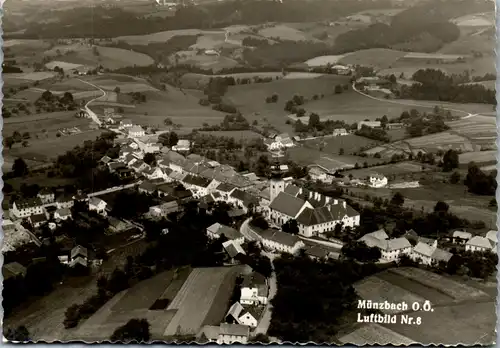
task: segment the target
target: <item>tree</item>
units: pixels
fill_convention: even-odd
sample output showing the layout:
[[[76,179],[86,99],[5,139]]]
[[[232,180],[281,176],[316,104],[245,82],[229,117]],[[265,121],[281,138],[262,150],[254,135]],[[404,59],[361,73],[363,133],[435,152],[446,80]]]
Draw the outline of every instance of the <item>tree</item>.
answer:
[[[497,202],[495,198],[494,198],[492,199],[491,199],[489,203],[489,207],[497,208]]]
[[[140,343],[144,343],[149,341],[151,336],[150,331],[150,326],[149,322],[145,319],[130,319],[124,326],[117,328],[110,338],[111,341],[116,342],[129,343],[135,341]]]
[[[259,228],[263,230],[265,230],[269,229],[269,225],[267,221],[261,216],[257,216],[250,221],[250,225]]]
[[[72,328],[77,326],[78,322],[80,319],[80,305],[76,304],[74,304],[69,307],[68,308],[65,313],[65,318],[63,323],[65,328],[67,329]]]
[[[286,223],[282,225],[282,231],[295,235],[299,233],[299,229],[297,221],[295,219],[291,219],[286,222]]]
[[[354,259],[361,262],[377,262],[382,257],[381,252],[379,248],[375,247],[368,247],[365,242],[354,241],[346,244],[342,247],[342,255],[348,258]]]
[[[444,172],[448,172],[452,170],[453,169],[458,168],[459,162],[459,158],[458,154],[455,150],[451,149],[444,154],[442,162],[443,162],[443,170]]]
[[[344,155],[344,148],[340,148],[339,150],[339,154],[340,156]]]
[[[18,326],[18,327],[14,329],[10,329],[10,327],[5,333],[5,337],[8,341],[15,342],[27,342],[31,340],[29,332],[25,326]]]
[[[12,166],[12,171],[13,171],[15,176],[23,176],[27,174],[28,172],[28,167],[25,161],[21,158],[17,158],[14,162]]]
[[[405,199],[403,195],[399,192],[396,192],[391,199],[390,204],[397,207],[402,207],[404,203]]]
[[[319,115],[315,113],[311,113],[309,117],[308,127],[311,129],[315,129],[321,124]]]
[[[161,135],[159,138],[159,141],[165,146],[171,147],[176,145],[177,144],[179,139],[177,134],[174,132],[170,132],[162,134]]]
[[[164,125],[169,126],[173,125],[173,120],[172,122],[171,118],[166,118],[164,121]]]
[[[455,173],[454,171],[450,177],[450,183],[452,184],[456,184],[460,182],[461,177],[459,173],[455,171]]]
[[[118,85],[116,88],[115,86],[114,92],[118,94],[120,94],[121,89],[120,88]]]
[[[151,166],[154,166],[156,163],[156,156],[152,153],[146,153],[143,159],[145,163]]]
[[[449,205],[445,202],[441,201],[438,201],[435,206],[434,208],[434,212],[436,212],[447,213],[449,209]]]
[[[12,138],[14,137],[6,137],[4,140],[4,142],[5,146],[9,148],[10,150],[12,147],[15,143],[14,139]]]

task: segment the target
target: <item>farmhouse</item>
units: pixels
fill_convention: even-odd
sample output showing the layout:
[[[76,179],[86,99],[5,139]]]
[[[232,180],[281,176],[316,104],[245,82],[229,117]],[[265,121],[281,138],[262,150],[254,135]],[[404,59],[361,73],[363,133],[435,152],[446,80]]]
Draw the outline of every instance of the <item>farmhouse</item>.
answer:
[[[426,265],[429,265],[443,261],[448,262],[453,255],[449,252],[442,249],[440,249],[435,246],[431,246],[423,242],[419,242],[413,249],[410,256],[413,260]]]
[[[148,180],[144,180],[138,187],[138,191],[141,193],[150,194],[154,194],[156,191],[156,185],[152,182]]]
[[[479,236],[473,236],[470,240],[466,242],[465,247],[466,245],[466,251],[470,251],[474,252],[481,251],[490,251],[496,254],[497,250],[497,231],[489,231],[485,237]]]
[[[40,198],[36,197],[38,198],[34,198],[19,200],[14,202],[12,207],[10,211],[13,216],[18,219],[25,218],[35,214],[42,214],[44,211],[43,204]]]
[[[87,248],[78,245],[71,250],[70,254],[69,263],[70,267],[75,267],[76,265],[80,265],[84,267],[88,267],[88,252]]]
[[[187,174],[182,181],[185,187],[191,191],[195,197],[200,197],[204,196],[208,194],[208,188],[210,184],[210,181],[201,177],[190,174]]]
[[[357,129],[360,130],[364,127],[363,126],[371,128],[380,128],[381,126],[381,122],[379,121],[359,121],[357,125]]]
[[[388,237],[384,230],[379,230],[374,232],[366,234],[358,241],[363,242],[369,247],[376,247],[380,250],[382,255],[382,259],[386,261],[395,261],[399,259],[400,255],[405,254],[410,254],[412,250],[412,246],[408,240],[403,237],[391,239],[388,239]]]
[[[101,215],[105,216],[107,215],[106,211],[107,203],[103,200],[99,198],[95,197],[93,197],[89,199],[88,207],[90,211],[94,211]]]
[[[375,188],[381,188],[387,186],[388,182],[388,179],[383,175],[376,173],[371,173],[369,176],[369,186]]]
[[[181,209],[177,201],[172,197],[167,197],[172,200],[170,200],[166,202],[159,205],[153,206],[149,208],[149,212],[152,217],[156,217],[158,218],[165,217],[170,213],[177,212]]]
[[[142,137],[145,135],[145,131],[144,130],[141,126],[137,125],[135,126],[133,126],[128,129],[128,136],[132,138],[135,138]]]
[[[332,183],[333,179],[333,175],[331,175],[328,171],[317,165],[312,164],[308,168],[308,173],[312,181],[320,181],[324,183]]]
[[[237,188],[233,185],[228,183],[220,183],[216,188],[216,192],[218,192],[221,196],[223,200],[228,200],[231,193]]]
[[[468,232],[462,231],[454,231],[453,234],[453,243],[456,244],[464,244],[472,238],[472,234]]]
[[[142,175],[144,175],[147,179],[152,180],[161,179],[166,181],[168,180],[169,181],[170,179],[168,175],[172,172],[172,170],[168,168],[162,169],[158,167],[150,167],[142,171]]]
[[[122,119],[120,122],[119,128],[121,129],[125,129],[133,126],[133,124],[131,120],[129,119]]]
[[[333,134],[333,136],[345,136],[349,134],[345,128],[340,128],[338,129],[334,129]]]
[[[231,240],[229,240],[221,244],[231,260],[231,263],[234,264],[237,262],[237,257],[240,255],[246,255],[245,251],[244,250],[239,243],[237,243]]]
[[[246,213],[253,208],[256,208],[259,204],[259,199],[256,197],[246,192],[239,189],[235,189],[231,194],[228,199],[228,202],[234,204],[238,207],[243,209]]]
[[[280,226],[292,219],[296,220],[298,224],[300,234],[307,237],[319,236],[328,231],[333,231],[336,225],[341,223],[345,226],[355,227],[359,225],[360,217],[359,213],[342,201],[319,194],[291,184],[285,186],[285,181],[281,179],[271,179],[271,203],[269,206],[269,219],[275,224]]]
[[[191,147],[191,142],[188,140],[182,139],[180,140],[179,140],[177,144],[172,147],[172,150],[175,151],[185,152],[189,151]]]
[[[62,209],[58,209],[54,214],[54,219],[57,220],[63,220],[63,221],[68,219],[71,218],[72,215],[70,209],[66,208],[60,208]]]
[[[261,241],[264,247],[268,248],[276,252],[284,252],[292,254],[296,254],[304,245],[304,243],[297,236],[277,230],[270,229],[264,231],[260,233],[262,239]]]
[[[149,165],[145,163],[145,162],[141,160],[136,160],[138,161],[134,161],[130,166],[136,173],[141,173],[145,170],[149,168]]]
[[[54,192],[47,188],[43,188],[37,195],[37,197],[41,200],[43,204],[52,203],[53,203],[55,199],[55,195]]]
[[[69,195],[60,195],[56,200],[56,205],[57,209],[66,208],[70,208],[74,205],[74,201],[72,197]]]
[[[214,239],[220,238],[223,234],[228,240],[231,240],[241,245],[244,241],[244,236],[237,230],[233,228],[216,223],[207,228],[207,237]]]
[[[248,339],[250,334],[250,330],[249,326],[242,325],[236,324],[231,324],[223,323],[220,325],[220,329],[217,341],[218,344],[232,344],[237,343],[244,344],[248,343]]]
[[[262,274],[255,272],[244,276],[243,281],[241,285],[240,302],[246,305],[263,305],[267,304],[268,298],[268,286],[266,278]]]

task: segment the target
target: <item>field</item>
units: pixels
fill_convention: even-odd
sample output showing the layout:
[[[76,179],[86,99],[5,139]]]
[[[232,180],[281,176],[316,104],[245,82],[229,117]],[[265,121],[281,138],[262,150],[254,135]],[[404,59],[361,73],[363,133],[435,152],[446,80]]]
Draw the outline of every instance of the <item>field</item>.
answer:
[[[369,164],[376,164],[379,160],[374,158],[345,155],[339,156],[338,152],[334,153],[329,153],[325,151],[320,151],[311,147],[299,146],[287,150],[287,154],[291,160],[301,165],[306,165],[317,164],[330,169],[349,168],[353,168],[356,163],[362,165],[365,161]]]
[[[75,64],[64,61],[60,61],[56,60],[45,64],[45,67],[52,70],[56,67],[62,68],[65,72],[66,71],[74,69],[77,69],[83,66],[82,64]]]
[[[489,81],[484,81],[468,83],[469,84],[481,85],[488,89],[496,91],[496,81],[494,80],[487,80]]]
[[[459,26],[472,27],[491,27],[495,26],[495,16],[494,11],[490,13],[472,14],[452,19],[452,22]]]
[[[344,56],[345,55],[329,55],[325,56],[321,56],[310,59],[305,62],[309,67],[316,67],[325,66],[329,64],[333,65],[339,62]]]
[[[376,69],[382,69],[392,67],[390,66],[408,53],[400,51],[388,49],[380,49],[377,48],[373,49],[360,50],[349,54],[344,55],[337,63],[343,64],[347,64],[368,66],[372,67]]]
[[[232,292],[237,273],[240,268],[221,267],[217,268],[195,268],[168,307],[169,312],[175,310],[175,314],[165,330],[164,336],[197,334],[198,330],[205,325],[218,325],[223,318],[225,313],[218,318],[211,318],[213,322],[208,322],[204,319],[213,307],[222,307],[226,308]],[[218,296],[219,291],[223,291],[227,296]],[[226,281],[233,286],[225,286]],[[213,302],[217,298],[221,303]]]
[[[278,38],[282,40],[299,41],[317,41],[313,37],[308,35],[303,32],[288,26],[284,25],[274,25],[276,26],[269,27],[262,29],[258,32],[261,36],[268,38]]]
[[[464,153],[459,155],[459,160],[460,164],[467,164],[470,162],[474,162],[480,165],[481,164],[486,164],[495,162],[496,164],[496,159],[497,151],[493,150],[492,151],[488,151],[474,152]]]
[[[452,122],[448,124],[452,129],[453,132],[459,134],[468,139],[472,143],[481,147],[482,148],[487,149],[496,148],[496,117],[478,115],[476,116],[467,118]]]
[[[397,324],[384,324],[380,327],[369,324],[354,327],[353,332],[340,338],[342,343],[367,344],[408,344],[415,342],[426,344],[454,344],[458,341],[462,344],[486,344],[491,343],[494,336],[495,322],[494,297],[487,294],[472,286],[467,285],[460,280],[456,281],[448,277],[439,275],[416,268],[393,268],[360,281],[355,287],[359,295],[364,299],[378,301],[386,299],[391,303],[406,301],[410,308],[413,301],[430,300],[433,311],[420,311],[407,314],[414,317],[420,316],[422,320],[421,325],[413,325],[401,324],[399,314]],[[450,331],[455,334],[449,336]]]
[[[300,143],[304,144],[308,147],[312,147],[318,149],[321,143],[323,147],[323,152],[334,154],[338,154],[340,149],[344,149],[344,154],[350,154],[358,151],[362,148],[369,148],[377,146],[380,142],[363,137],[355,135],[345,135],[347,136],[330,137],[326,137],[321,139],[307,140]]]
[[[51,78],[55,76],[55,73],[51,72],[30,72],[26,73],[15,73],[3,75],[10,78],[17,79],[32,81],[40,81],[42,80]]]
[[[168,41],[171,38],[175,36],[196,35],[203,35],[224,34],[224,30],[216,30],[210,31],[195,29],[186,29],[184,30],[176,30],[160,32],[155,33],[147,35],[125,36],[116,37],[114,40],[117,41],[122,41],[127,43],[131,45],[146,45],[150,43],[160,43]]]
[[[243,130],[245,131],[200,131],[199,134],[214,135],[212,136],[223,137],[231,137],[238,141],[239,140],[257,139],[262,137],[261,135],[252,131],[247,131]]]
[[[386,301],[393,303],[398,303],[405,302],[409,304],[416,302],[420,303],[421,305],[425,302],[425,298],[412,293],[405,290],[384,280],[377,277],[369,277],[354,286],[357,293],[360,297],[366,300],[370,300],[376,303]],[[394,314],[404,312],[404,309],[399,310],[392,310],[380,310],[385,314]]]
[[[92,47],[84,46],[74,46],[76,47],[71,47],[70,52],[56,59],[60,61],[48,63],[53,65],[52,68],[57,65],[65,70],[76,69],[84,65],[89,66],[101,65],[105,68],[114,69],[136,65],[139,66],[147,66],[154,63],[153,59],[145,54],[119,48],[100,46],[94,46],[98,52],[94,52]],[[49,51],[45,54],[52,55]]]
[[[365,169],[355,169],[346,171],[345,174],[346,175],[352,174],[355,178],[363,178],[374,172],[387,176],[394,175],[404,175],[413,173],[417,174],[422,172],[422,165],[416,163],[408,162],[402,162],[398,163],[367,168]]]

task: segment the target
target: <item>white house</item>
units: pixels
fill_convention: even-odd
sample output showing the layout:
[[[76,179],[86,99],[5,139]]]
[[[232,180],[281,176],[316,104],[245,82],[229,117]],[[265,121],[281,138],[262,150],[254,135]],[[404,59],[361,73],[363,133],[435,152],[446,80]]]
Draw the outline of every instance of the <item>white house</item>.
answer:
[[[345,128],[337,128],[339,129],[334,129],[333,134],[333,136],[345,136],[349,134]]]
[[[464,244],[468,242],[472,237],[472,234],[468,232],[462,231],[454,231],[453,236],[453,243],[456,244]]]
[[[151,167],[143,161],[141,160],[136,160],[138,161],[134,161],[130,166],[130,168],[134,170],[136,173],[140,173],[149,168]]]
[[[182,151],[186,152],[190,150],[191,146],[191,142],[188,140],[182,139],[177,141],[179,142],[171,148],[174,151]]]
[[[240,303],[246,305],[263,305],[267,304],[269,292],[268,293],[269,289],[266,278],[261,274],[256,272],[250,273],[252,274],[245,275],[243,281],[241,285]]]
[[[255,310],[251,307],[246,308],[242,306],[239,302],[235,302],[230,308],[226,316],[226,322],[249,326],[253,328],[257,327],[258,323],[258,319],[259,317]]]
[[[201,197],[205,196],[209,193],[209,189],[210,181],[204,178],[190,174],[186,175],[188,176],[185,176],[182,182],[186,188],[190,190],[192,192],[195,197]]]
[[[169,179],[168,175],[165,171],[165,170],[158,167],[150,167],[152,168],[147,168],[142,171],[142,175],[144,175],[147,179],[151,180],[160,179],[165,180]]]
[[[41,200],[43,204],[52,203],[55,201],[55,196],[54,192],[46,188],[43,188],[37,195],[37,197]]]
[[[217,341],[218,344],[235,344],[233,343],[247,344],[250,333],[250,327],[244,325],[223,323],[220,325],[220,329]]]
[[[128,136],[133,138],[137,138],[142,137],[145,135],[145,131],[141,126],[137,125],[133,126],[128,129]]]
[[[131,120],[127,119],[122,119],[120,122],[119,128],[121,129],[125,129],[133,126],[133,124]]]
[[[276,252],[284,252],[292,254],[296,254],[304,245],[300,238],[294,235],[280,231],[276,230],[269,229],[264,231],[260,234],[262,239],[261,241],[264,247],[268,248]]]
[[[62,208],[57,210],[56,211],[54,214],[54,219],[57,220],[66,220],[72,217],[72,215],[70,209],[66,208]]]
[[[412,246],[408,239],[403,237],[391,239],[388,239],[388,237],[384,230],[377,230],[379,231],[372,232],[365,235],[359,239],[360,242],[364,242],[368,247],[377,247],[381,252],[382,259],[386,261],[394,261],[398,260],[401,255],[404,254],[410,255],[412,250]]]
[[[223,243],[222,244],[222,245],[224,249],[230,258],[232,263],[234,263],[238,260],[235,258],[239,255],[246,255],[245,251],[244,250],[239,243],[233,241],[233,240],[229,240]]]
[[[466,250],[467,251],[475,252],[480,251],[484,252],[485,251],[490,251],[496,253],[497,251],[496,242],[486,237],[478,236],[474,236],[465,244]]]
[[[62,195],[56,199],[56,205],[57,209],[66,208],[70,208],[74,205],[74,201],[71,195]]]
[[[231,240],[240,245],[244,243],[244,236],[237,230],[228,226],[222,225],[219,223],[215,223],[207,228],[207,236],[212,239],[218,239],[222,234],[229,240]]]
[[[89,201],[88,206],[90,211],[95,211],[100,214],[104,216],[106,216],[107,215],[106,210],[107,203],[103,200],[97,197],[93,197],[89,199]]]
[[[427,265],[431,265],[437,263],[441,261],[448,262],[453,255],[449,252],[439,248],[436,246],[432,246],[423,242],[419,242],[413,249],[410,255],[409,255],[414,261],[418,261],[423,264]]]
[[[40,214],[44,213],[43,203],[42,203],[41,199],[37,197],[38,198],[34,198],[19,200],[14,202],[12,207],[10,210],[11,215],[18,219],[25,218],[35,214]]]
[[[369,177],[369,186],[373,187],[374,188],[381,188],[387,186],[388,182],[388,179],[384,176],[380,174],[376,173],[372,173]]]
[[[357,129],[360,130],[365,126],[371,128],[380,128],[381,126],[381,122],[379,121],[359,121],[357,125]]]

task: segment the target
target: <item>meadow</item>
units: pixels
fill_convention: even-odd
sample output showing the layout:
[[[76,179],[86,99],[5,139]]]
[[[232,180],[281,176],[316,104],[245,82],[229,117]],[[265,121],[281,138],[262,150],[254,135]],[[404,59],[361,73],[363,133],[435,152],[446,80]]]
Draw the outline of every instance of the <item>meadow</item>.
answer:
[[[479,165],[489,164],[494,163],[496,163],[496,159],[497,151],[495,150],[490,150],[492,151],[471,152],[460,154],[459,155],[459,163],[462,164],[467,164],[470,162],[474,162]]]
[[[395,332],[385,327],[378,324],[369,324],[359,327],[348,334],[338,339],[343,344],[347,345],[352,344],[357,346],[370,345],[390,345],[394,344],[403,345],[413,345],[416,341]]]
[[[358,151],[363,148],[369,148],[377,146],[380,142],[363,137],[355,135],[350,135],[334,137],[328,137],[310,140],[303,141],[301,143],[308,147],[312,147],[318,149],[321,144],[323,147],[323,152],[334,154],[338,154],[341,148],[344,150],[344,154],[350,154]]]

